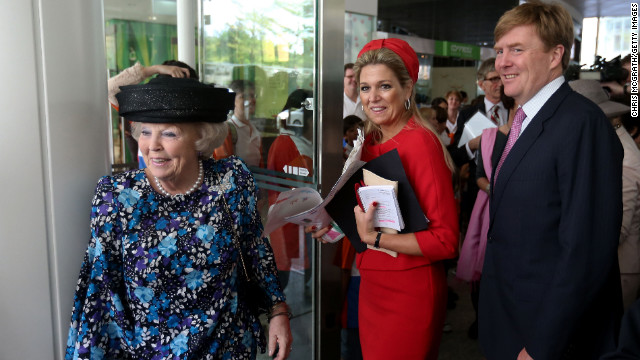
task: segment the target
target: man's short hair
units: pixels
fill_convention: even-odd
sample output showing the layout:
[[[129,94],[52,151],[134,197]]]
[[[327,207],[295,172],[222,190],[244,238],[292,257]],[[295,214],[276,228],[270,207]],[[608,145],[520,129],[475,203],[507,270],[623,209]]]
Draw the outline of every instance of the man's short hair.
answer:
[[[255,89],[255,85],[250,81],[244,80],[234,80],[230,83],[229,88],[236,94],[245,92],[245,90],[253,90]]]
[[[486,75],[491,72],[495,72],[496,71],[495,66],[495,60],[497,60],[493,57],[483,61],[480,66],[477,73],[477,79],[478,81],[482,81],[486,79]]]
[[[570,58],[570,54],[574,39],[574,25],[571,16],[566,9],[559,5],[554,3],[546,3],[536,0],[522,4],[504,13],[498,21],[494,31],[494,39],[496,43],[508,32],[517,26],[528,25],[533,25],[537,34],[540,38],[545,46],[547,51],[557,45],[561,45],[565,48],[562,60],[562,69],[566,70],[568,66]]]
[[[346,70],[349,69],[353,69],[354,67],[354,63],[348,63],[344,65],[344,71],[343,75],[347,74],[346,73]]]

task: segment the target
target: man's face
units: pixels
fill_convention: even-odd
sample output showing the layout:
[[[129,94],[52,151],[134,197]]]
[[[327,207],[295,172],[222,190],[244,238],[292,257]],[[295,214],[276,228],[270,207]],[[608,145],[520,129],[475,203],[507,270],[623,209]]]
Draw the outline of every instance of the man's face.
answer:
[[[245,89],[244,93],[236,93],[235,102],[234,114],[238,117],[248,118],[252,117],[255,113],[256,102],[255,93],[255,89]]]
[[[514,98],[518,105],[523,105],[528,101],[543,87],[554,79],[562,74],[562,57],[564,50],[563,46],[557,45],[547,50],[535,30],[534,25],[521,25],[513,28],[497,41],[494,47],[496,51],[496,59],[495,66],[502,79],[505,94]]]
[[[352,94],[356,92],[357,92],[357,85],[354,72],[353,69],[348,69],[345,71],[344,78],[344,92],[348,94]]]
[[[484,79],[479,81],[478,82],[479,87],[483,90],[487,99],[494,104],[498,103],[500,100],[500,91],[502,84],[500,76],[496,71],[491,71],[485,75]]]

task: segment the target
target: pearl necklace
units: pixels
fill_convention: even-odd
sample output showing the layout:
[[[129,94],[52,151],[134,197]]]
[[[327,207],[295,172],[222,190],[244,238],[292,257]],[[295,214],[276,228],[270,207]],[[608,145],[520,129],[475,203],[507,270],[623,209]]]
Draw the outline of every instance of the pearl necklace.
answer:
[[[199,171],[198,176],[196,181],[191,187],[191,188],[184,193],[182,194],[178,194],[172,195],[165,190],[160,183],[158,178],[154,176],[156,186],[164,196],[168,197],[172,197],[179,196],[179,195],[186,196],[190,194],[197,189],[197,188],[201,182],[203,177],[203,169],[202,160],[199,160]]]

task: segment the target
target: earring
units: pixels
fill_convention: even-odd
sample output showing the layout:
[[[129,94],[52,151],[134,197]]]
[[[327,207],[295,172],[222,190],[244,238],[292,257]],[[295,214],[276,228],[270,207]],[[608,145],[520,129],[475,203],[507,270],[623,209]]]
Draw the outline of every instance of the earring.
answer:
[[[364,108],[362,104],[361,106],[361,110],[364,111]]]
[[[408,110],[410,109],[410,103],[411,105],[410,99],[407,99],[404,105],[405,105],[405,109]]]

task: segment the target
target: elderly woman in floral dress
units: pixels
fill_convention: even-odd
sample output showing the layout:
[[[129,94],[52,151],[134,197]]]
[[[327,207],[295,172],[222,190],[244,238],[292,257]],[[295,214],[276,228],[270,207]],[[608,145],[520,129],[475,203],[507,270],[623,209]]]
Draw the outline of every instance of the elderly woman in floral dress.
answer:
[[[262,227],[256,207],[255,182],[245,164],[235,156],[217,161],[200,154],[211,154],[227,135],[226,114],[233,106],[234,95],[226,90],[203,84],[194,79],[172,78],[155,78],[145,85],[125,86],[117,96],[121,114],[133,123],[133,134],[138,140],[147,168],[104,177],[99,180],[91,208],[91,238],[82,266],[75,296],[65,359],[255,359],[258,349],[264,352],[266,340],[259,320],[237,289],[244,275],[239,258],[241,252],[251,275],[270,300],[268,349],[271,356],[278,350],[276,359],[286,359],[291,350],[290,312],[278,281],[272,250],[266,239],[259,237]]]

